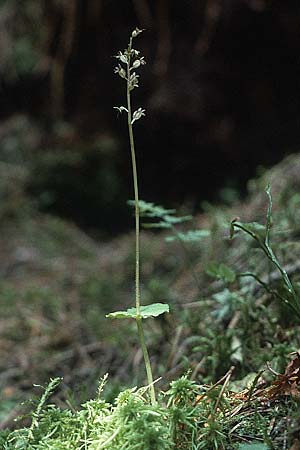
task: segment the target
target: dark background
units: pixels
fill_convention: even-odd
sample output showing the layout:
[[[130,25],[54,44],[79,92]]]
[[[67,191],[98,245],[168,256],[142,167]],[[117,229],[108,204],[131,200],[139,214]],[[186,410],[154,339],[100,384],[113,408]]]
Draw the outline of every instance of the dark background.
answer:
[[[107,0],[25,1],[1,0],[0,5],[0,70],[1,78],[0,107],[2,136],[9,119],[26,115],[30,124],[25,133],[37,133],[38,137],[25,159],[30,162],[30,174],[27,185],[28,192],[36,199],[39,208],[68,217],[87,229],[119,231],[127,227],[130,221],[125,200],[132,197],[131,167],[125,118],[116,116],[113,106],[125,104],[125,84],[112,73],[116,61],[111,57],[125,47],[131,30],[137,26],[146,30],[136,41],[136,46],[145,56],[148,64],[140,69],[140,88],[134,92],[133,104],[147,109],[146,117],[135,126],[141,198],[171,206],[186,205],[194,211],[200,209],[201,200],[221,200],[220,188],[233,187],[242,196],[248,179],[255,174],[258,166],[270,166],[289,153],[298,151],[300,141],[300,2],[296,0],[204,0],[200,1],[154,0]]]

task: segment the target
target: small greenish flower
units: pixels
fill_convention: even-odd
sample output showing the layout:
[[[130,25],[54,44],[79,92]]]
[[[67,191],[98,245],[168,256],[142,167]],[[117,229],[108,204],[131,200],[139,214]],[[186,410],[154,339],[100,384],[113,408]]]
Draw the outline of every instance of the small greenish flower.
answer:
[[[128,64],[128,58],[126,52],[126,50],[123,54],[120,50],[117,55],[115,57],[121,61],[122,63],[127,64]]]
[[[126,72],[124,68],[119,64],[119,65],[115,67],[114,72],[115,73],[116,73],[122,78],[126,79]]]
[[[140,119],[143,116],[145,116],[145,109],[139,108],[135,111],[134,110],[133,117],[131,123],[132,124],[136,121]]]
[[[146,64],[146,60],[145,62],[144,57],[140,57],[142,58],[137,59],[133,62],[132,67],[134,69],[140,67],[142,65]]]
[[[138,28],[135,28],[135,30],[133,30],[132,35],[133,38],[137,37],[137,36],[143,32],[144,31]]]
[[[134,72],[130,75],[129,84],[129,89],[130,91],[137,87],[139,87],[138,82],[139,75],[138,75]],[[121,74],[120,76],[122,76]]]

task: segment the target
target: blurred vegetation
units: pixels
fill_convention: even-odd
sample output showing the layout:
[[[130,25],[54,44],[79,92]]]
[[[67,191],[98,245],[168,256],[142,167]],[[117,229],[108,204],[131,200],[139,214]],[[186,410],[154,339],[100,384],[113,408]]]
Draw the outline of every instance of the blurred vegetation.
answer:
[[[35,210],[52,212],[63,217],[70,217],[82,227],[90,230],[99,235],[111,235],[127,227],[130,221],[130,216],[127,210],[126,203],[129,193],[124,189],[118,173],[120,166],[118,144],[113,138],[102,136],[96,136],[90,140],[76,140],[75,132],[73,128],[64,123],[56,123],[54,132],[48,133],[41,124],[23,115],[17,115],[2,123],[0,127],[1,142],[0,146],[1,194],[2,200],[0,210],[2,215],[22,215],[29,206]]]
[[[142,238],[142,293],[145,304],[160,301],[171,304],[171,315],[146,323],[146,332],[155,373],[162,378],[158,387],[166,389],[170,381],[190,370],[190,376],[201,385],[217,382],[234,365],[235,369],[231,377],[232,389],[239,390],[268,364],[276,372],[283,373],[291,357],[290,353],[299,350],[298,319],[270,290],[285,293],[283,281],[253,240],[239,233],[233,241],[229,239],[230,221],[238,215],[243,222],[256,221],[264,225],[267,205],[264,188],[269,180],[272,186],[274,208],[271,233],[272,247],[298,293],[299,288],[298,203],[300,158],[296,154],[249,183],[249,196],[246,202],[223,206],[204,205],[207,212],[179,225],[177,239],[169,241],[170,228],[163,232],[144,231]],[[122,388],[143,383],[142,356],[136,344],[135,324],[113,323],[104,318],[106,313],[132,305],[134,256],[133,236],[129,234],[104,243],[94,240],[72,224],[44,213],[37,213],[34,204],[29,207],[13,213],[2,214],[1,229],[2,280],[0,284],[1,314],[1,408],[2,426],[13,426],[13,418],[21,412],[20,401],[30,396],[32,383],[44,383],[51,377],[60,376],[65,379],[55,399],[57,405],[62,406],[69,402],[75,407],[90,398],[96,390],[98,378],[109,371],[110,379],[105,396],[111,401]],[[292,427],[286,438],[292,443],[299,429],[298,417],[291,404],[286,411],[283,405],[245,425],[241,432],[260,439],[277,410],[291,418]],[[252,278],[239,278],[238,273],[250,271],[257,274],[269,286],[270,292]],[[282,415],[271,436],[280,443]],[[266,371],[263,378],[270,383],[273,374]],[[210,230],[199,238],[195,230]],[[25,193],[20,188],[23,206],[27,202]],[[234,427],[235,422],[221,426]],[[187,237],[182,248],[183,235]]]
[[[103,187],[91,167],[96,164],[104,177],[112,179],[111,201],[102,205],[108,215],[116,208],[116,197],[120,196],[119,208],[124,198],[131,198],[126,129],[117,122],[112,108],[121,96],[111,77],[112,57],[125,41],[129,30],[136,26],[147,29],[142,38],[146,59],[149,63],[144,83],[145,87],[138,100],[149,113],[147,130],[137,130],[137,138],[142,150],[137,162],[142,169],[141,188],[144,198],[171,205],[189,202],[193,210],[199,210],[202,199],[216,200],[220,188],[235,188],[245,193],[246,180],[254,176],[258,164],[269,166],[280,160],[284,154],[298,150],[300,139],[298,123],[299,119],[300,66],[298,61],[300,13],[299,3],[292,0],[238,0],[234,2],[207,0],[200,2],[157,0],[98,1],[26,0],[3,0],[0,5],[0,73],[2,81],[0,96],[0,114],[4,120],[21,113],[30,116],[43,135],[41,145],[36,148],[37,171],[41,170],[35,192],[42,197],[43,208],[62,213],[81,224],[109,228],[102,214],[92,214],[89,205],[94,202],[93,183],[103,192]],[[87,189],[81,199],[71,178],[79,178],[78,186],[85,184]],[[60,155],[47,162],[44,154],[49,152]],[[80,222],[78,204],[86,209]],[[118,221],[126,228],[128,224],[124,215]],[[45,170],[54,171],[54,165],[58,173],[46,175]],[[99,150],[100,141],[106,149]],[[75,159],[78,171],[74,169]]]

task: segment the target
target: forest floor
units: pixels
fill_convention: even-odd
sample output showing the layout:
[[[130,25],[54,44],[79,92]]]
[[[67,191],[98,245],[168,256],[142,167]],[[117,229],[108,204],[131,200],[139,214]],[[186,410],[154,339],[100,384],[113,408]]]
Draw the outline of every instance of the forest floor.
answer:
[[[300,155],[292,155],[256,179],[250,181],[248,199],[225,206],[206,204],[204,213],[165,232],[143,231],[141,238],[142,303],[162,302],[170,304],[171,313],[158,319],[147,321],[145,332],[158,389],[167,391],[171,382],[186,376],[192,384],[190,400],[195,408],[204,401],[208,417],[197,421],[203,431],[195,439],[194,447],[182,443],[176,448],[217,448],[299,450],[300,422],[299,406],[300,388],[300,344],[298,299],[300,290]],[[8,190],[11,201],[1,205],[0,274],[0,392],[0,427],[12,429],[29,424],[29,418],[14,422],[17,417],[30,409],[24,402],[36,394],[33,384],[45,385],[50,378],[59,377],[63,379],[53,398],[58,407],[76,409],[96,394],[99,379],[108,373],[110,377],[104,392],[106,402],[112,402],[123,389],[146,384],[141,351],[138,344],[134,322],[108,320],[105,316],[109,312],[133,306],[134,238],[132,232],[105,243],[96,241],[70,222],[50,215],[37,212],[22,189],[23,173],[16,168],[2,165],[2,191]],[[269,225],[270,243],[280,267],[263,252],[269,202],[265,190],[269,182],[271,187],[273,209]],[[210,419],[218,417],[220,428],[212,430]],[[294,298],[287,287],[287,279],[291,282],[295,293]],[[182,400],[173,396],[174,404]],[[236,235],[230,237],[230,228]]]

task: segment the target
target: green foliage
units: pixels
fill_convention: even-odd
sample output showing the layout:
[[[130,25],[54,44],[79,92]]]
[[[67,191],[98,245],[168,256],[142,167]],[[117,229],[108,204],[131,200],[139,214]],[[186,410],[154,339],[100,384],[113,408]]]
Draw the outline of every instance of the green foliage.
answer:
[[[189,379],[186,374],[178,379],[171,382],[169,390],[165,393],[168,398],[168,402],[167,404],[170,417],[170,423],[171,425],[170,430],[172,438],[175,444],[175,448],[189,448],[193,434],[197,432],[196,423],[199,412],[199,408],[194,405],[194,400],[198,390],[196,383]]]
[[[252,276],[270,292],[273,294],[289,307],[290,307],[300,320],[300,302],[294,287],[291,282],[287,273],[277,258],[271,246],[270,239],[270,235],[272,223],[272,200],[270,186],[266,187],[266,192],[268,199],[268,207],[265,226],[263,226],[254,222],[249,224],[243,224],[235,219],[231,222],[230,237],[233,238],[235,233],[235,229],[239,229],[251,236],[274,266],[279,270],[286,290],[286,294],[282,295],[276,290],[270,289],[267,284],[263,282],[256,274],[247,274],[248,276]]]
[[[49,384],[44,388],[44,392],[41,397],[37,405],[36,409],[32,414],[32,421],[28,434],[28,439],[33,440],[34,430],[38,427],[41,414],[46,402],[60,383],[62,379],[58,378],[54,379],[50,380]]]
[[[141,306],[140,309],[139,314],[142,319],[148,318],[151,317],[156,317],[164,313],[169,312],[169,305],[160,303],[150,304],[152,305]],[[136,319],[138,316],[137,309],[135,308],[130,308],[126,310],[128,311],[119,311],[107,314],[106,317],[111,318],[121,319],[126,318],[132,318]]]
[[[179,217],[175,216],[177,210],[173,209],[166,209],[159,205],[155,205],[154,203],[146,202],[142,200],[139,200],[139,205],[140,213],[141,217],[152,219],[159,219],[159,221],[153,221],[149,223],[145,223],[144,226],[146,228],[156,228],[169,229],[178,224],[191,220],[192,216],[188,215],[188,216]],[[134,206],[134,201],[128,201],[128,205]]]
[[[223,280],[224,282],[231,283],[235,281],[236,277],[236,275],[234,271],[229,267],[222,263],[221,264],[211,263],[207,266],[206,271],[206,273],[214,278]]]
[[[238,311],[245,303],[245,301],[241,294],[230,290],[226,288],[226,289],[217,293],[213,295],[213,299],[217,301],[216,307],[212,314],[216,318],[218,322],[230,319],[236,311]],[[228,281],[228,276],[227,279]]]
[[[121,448],[147,450],[169,450],[173,448],[169,430],[169,424],[166,418],[166,410],[158,405],[148,405],[143,396],[144,390],[130,389],[123,391],[117,398],[114,407],[101,399],[101,389],[99,389],[98,397],[83,404],[80,411],[73,412],[59,409],[53,405],[45,406],[45,401],[56,386],[58,379],[51,381],[40,400],[36,409],[32,416],[32,423],[29,428],[17,430],[10,433],[6,432],[1,434],[3,449],[9,450],[13,449],[36,450],[47,449],[52,450],[85,448],[91,450],[103,449],[116,450]]]
[[[181,232],[176,233],[176,236],[167,236],[166,239],[167,242],[172,242],[176,240],[179,240],[183,242],[198,242],[207,237],[210,236],[210,232],[207,230],[190,230],[186,232],[185,233]]]
[[[210,230],[189,230],[186,232],[181,232],[177,231],[176,226],[191,220],[194,218],[190,215],[182,216],[176,216],[176,209],[166,209],[159,205],[141,200],[139,200],[139,208],[141,217],[142,217],[152,220],[149,222],[143,223],[144,228],[170,229],[174,232],[175,236],[168,236],[165,238],[168,243],[177,240],[184,242],[198,242],[205,238],[210,236]],[[128,201],[128,205],[134,206],[134,201]]]
[[[233,340],[234,330],[227,329],[221,333],[213,329],[207,329],[205,335],[198,338],[197,345],[193,345],[192,351],[199,355],[205,356],[205,363],[206,371],[209,375],[209,380],[217,381],[230,367],[233,362],[231,358],[238,348],[238,344],[233,345],[234,341]]]

